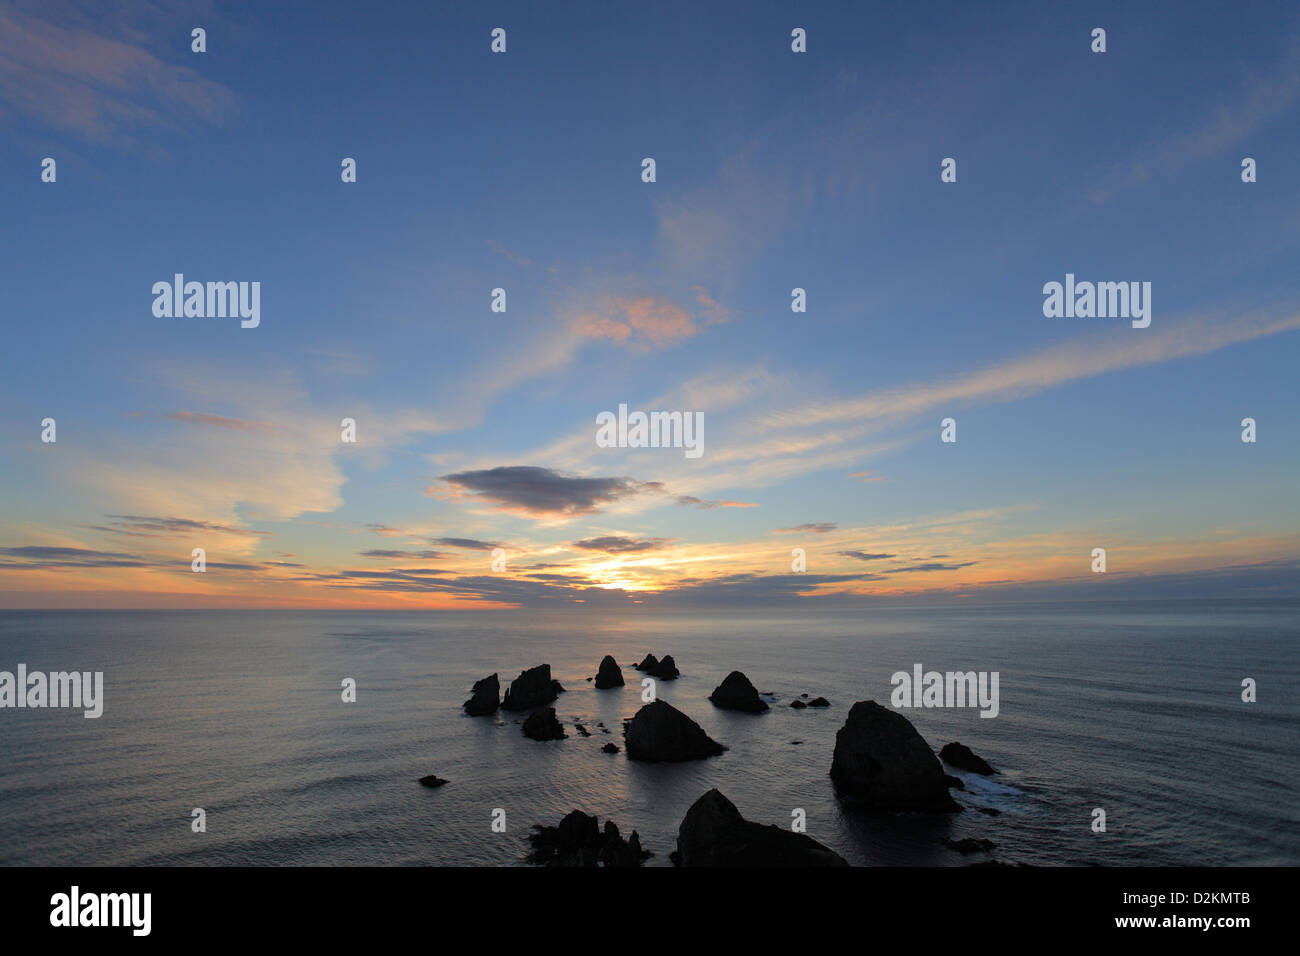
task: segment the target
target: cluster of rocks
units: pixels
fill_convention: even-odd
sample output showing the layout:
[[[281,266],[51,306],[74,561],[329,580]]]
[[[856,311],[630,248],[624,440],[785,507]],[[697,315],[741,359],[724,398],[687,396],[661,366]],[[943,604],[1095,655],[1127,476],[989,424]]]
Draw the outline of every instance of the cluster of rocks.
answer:
[[[658,659],[652,654],[647,654],[639,664],[631,665],[636,669],[657,679],[668,681],[679,677],[680,673],[671,655],[666,655],[662,660]]]
[[[572,810],[557,827],[534,826],[535,832],[529,838],[533,848],[528,859],[531,863],[548,866],[619,867],[638,867],[652,853],[642,850],[638,832],[634,829],[628,838],[623,839],[614,821],[607,820],[602,833],[597,817],[587,815],[578,810]]]
[[[965,788],[961,779],[945,772],[944,765],[986,776],[998,771],[960,742],[948,743],[937,756],[905,716],[872,700],[854,703],[836,737],[830,773],[838,793],[854,808],[874,811],[951,812],[962,810],[948,790]],[[804,834],[747,821],[727,798],[714,788],[697,800],[681,823],[674,862],[682,866],[847,865],[837,854]],[[556,828],[539,827],[533,838],[534,861],[550,865],[637,866],[648,854],[641,850],[636,832],[624,841],[612,821],[601,832],[597,819],[575,810]],[[710,737],[699,724],[664,700],[643,705],[623,727],[627,757],[635,761],[678,762],[715,757],[728,749]],[[490,715],[500,710],[531,711],[523,721],[523,734],[535,740],[558,740],[567,737],[552,704],[565,689],[551,676],[550,665],[543,664],[521,672],[501,698],[499,677],[495,673],[475,682],[464,712],[473,716]],[[770,708],[743,672],[731,671],[708,698],[719,709],[762,714]],[[634,668],[667,681],[680,675],[672,657],[648,655]],[[622,670],[611,655],[602,658],[594,682],[597,689],[625,686]],[[993,849],[991,841],[966,838],[945,843],[963,854]],[[824,696],[810,699],[806,692],[788,706],[797,709],[831,706]],[[428,787],[441,787],[446,781],[431,774],[418,782]],[[619,753],[619,746],[609,742],[600,749],[607,754]],[[581,724],[575,724],[579,735],[592,736]],[[991,816],[999,811],[980,808]]]

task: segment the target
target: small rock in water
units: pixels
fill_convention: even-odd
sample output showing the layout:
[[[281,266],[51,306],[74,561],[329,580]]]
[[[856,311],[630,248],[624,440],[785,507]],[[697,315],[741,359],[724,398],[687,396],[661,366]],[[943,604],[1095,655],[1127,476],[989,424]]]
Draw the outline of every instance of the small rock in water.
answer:
[[[639,664],[633,665],[635,669],[646,671],[658,666],[659,662],[655,655],[651,654],[647,654]]]
[[[472,716],[481,716],[493,714],[499,709],[500,703],[498,674],[494,673],[487,677],[475,682],[472,688],[472,697],[464,703],[463,707],[466,713]]]
[[[769,709],[768,704],[760,698],[752,683],[742,672],[732,671],[708,698],[718,708],[754,713],[760,713]]]
[[[993,816],[997,816],[1001,814],[1000,810],[994,808],[982,807],[978,808],[978,812]]]
[[[672,656],[668,654],[654,666],[643,668],[646,673],[658,679],[667,681],[676,679],[681,675]]]
[[[545,705],[555,700],[559,693],[566,692],[557,680],[552,679],[549,664],[543,664],[521,672],[507,690],[501,704],[502,709],[514,711],[531,710]]]
[[[578,733],[583,737],[590,737],[591,735],[581,723],[575,723],[575,728]]]
[[[945,782],[948,788],[951,789],[965,790],[964,782],[958,777],[951,775],[945,775]]]
[[[808,700],[808,707],[829,707],[830,703],[825,697],[818,697],[809,701]]]
[[[801,700],[797,699],[791,702],[790,707],[796,709],[806,709],[808,705]]]
[[[567,738],[561,724],[556,717],[555,708],[546,708],[532,712],[525,720],[522,728],[524,735],[539,741],[557,740]]]
[[[943,842],[947,846],[964,855],[976,852],[992,850],[996,845],[990,840],[967,837],[959,840],[945,838]]]
[[[625,682],[621,670],[612,656],[606,655],[600,662],[595,680],[595,688],[600,689],[606,689],[624,686]]]
[[[984,775],[992,775],[996,773],[994,768],[964,745],[960,743],[953,742],[945,745],[941,750],[939,755],[942,760],[957,768]]]
[[[438,777],[435,775],[431,774],[419,779],[419,783],[426,787],[433,788],[439,787],[447,783],[447,780]]]
[[[612,754],[620,752],[620,748],[616,745],[612,743],[607,743],[601,748],[604,753]]]

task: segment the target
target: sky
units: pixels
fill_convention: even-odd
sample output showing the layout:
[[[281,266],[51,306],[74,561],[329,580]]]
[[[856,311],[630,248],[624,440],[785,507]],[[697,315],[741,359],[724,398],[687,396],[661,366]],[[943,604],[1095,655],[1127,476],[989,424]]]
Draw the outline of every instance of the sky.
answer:
[[[926,4],[786,3],[264,5],[17,2],[0,5],[0,169],[4,172],[0,384],[0,607],[675,608],[1177,597],[1293,598],[1300,593],[1300,387],[1300,8],[1293,3]],[[260,320],[155,316],[154,284],[180,273],[190,282],[260,282]],[[597,417],[620,408],[703,415],[703,452],[598,444]],[[1151,321],[1044,315],[1045,283],[1150,282]],[[1255,159],[1257,182],[1242,182],[1243,158]],[[206,52],[191,50],[193,28],[206,30]],[[943,159],[956,160],[956,182],[941,181]]]

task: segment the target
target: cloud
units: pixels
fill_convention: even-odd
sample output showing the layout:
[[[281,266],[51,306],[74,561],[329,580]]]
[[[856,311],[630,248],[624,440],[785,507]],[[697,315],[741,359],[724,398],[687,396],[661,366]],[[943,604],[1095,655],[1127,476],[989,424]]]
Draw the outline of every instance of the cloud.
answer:
[[[219,523],[183,518],[128,515],[107,515],[111,519],[116,519],[108,525],[87,526],[95,530],[106,533],[136,537],[164,537],[181,538],[200,533],[227,534],[241,536],[272,536],[272,532],[258,531],[233,527]]]
[[[897,555],[889,553],[868,553],[858,550],[843,550],[836,553],[844,556],[853,558],[862,561],[869,561],[893,558]]]
[[[605,296],[599,308],[581,313],[574,320],[575,326],[585,338],[603,339],[641,351],[647,351],[679,343],[698,334],[697,316],[703,326],[729,321],[732,312],[714,300],[699,286],[693,288],[700,311],[698,316],[664,296]]]
[[[566,476],[547,468],[532,466],[503,466],[485,470],[469,471],[445,475],[440,478],[458,491],[462,490],[474,493],[477,498],[497,506],[502,510],[533,516],[578,516],[597,512],[601,506],[642,494],[663,494],[663,483],[638,481],[628,477],[609,477],[591,478]]]
[[[689,495],[677,495],[675,501],[680,505],[697,507],[702,509],[711,510],[717,508],[747,508],[758,507],[758,503],[729,500],[708,500]]]
[[[61,568],[136,568],[149,566],[148,562],[135,555],[116,552],[106,552],[82,548],[35,546],[0,548],[0,557],[18,559],[14,561],[0,561],[0,566],[8,570],[43,570]]]
[[[1001,401],[1023,398],[1064,384],[1112,372],[1209,353],[1228,346],[1300,329],[1300,313],[1278,318],[1254,316],[1219,322],[1203,319],[1167,323],[1144,330],[1122,329],[1077,339],[945,381],[916,384],[872,392],[852,399],[819,402],[760,418],[760,428],[801,428],[834,422],[910,418],[941,406],[948,407],[958,402]]]
[[[248,421],[211,414],[179,411],[164,415],[165,418],[189,423],[215,426],[234,430],[253,431],[273,431],[272,427],[266,423]]]
[[[360,552],[360,556],[373,558],[416,559],[436,560],[443,557],[443,552],[431,550],[412,551],[400,550],[372,549]]]
[[[468,550],[490,551],[503,546],[502,544],[474,539],[455,537],[440,537],[429,539],[432,543],[445,545],[451,547]]]
[[[630,537],[609,535],[572,542],[574,547],[584,550],[597,551],[608,553],[631,553],[655,550],[663,546],[670,539],[662,538],[655,538],[635,539]]]
[[[936,562],[930,562],[901,568],[883,569],[878,573],[887,574],[894,574],[916,572],[950,571],[972,566],[979,562],[973,561],[961,563],[947,564]],[[840,552],[846,554],[850,552]]]
[[[146,141],[146,134],[159,129],[189,129],[201,124],[220,124],[236,112],[236,95],[193,68],[165,63],[141,47],[96,33],[83,26],[60,25],[15,11],[0,12],[0,103],[24,118],[77,134],[90,141],[119,148],[132,148]]]
[[[828,533],[837,529],[838,525],[832,522],[818,522],[814,523],[806,523],[788,528],[783,528],[775,529],[776,533],[790,534],[791,533],[806,533],[823,534]]]

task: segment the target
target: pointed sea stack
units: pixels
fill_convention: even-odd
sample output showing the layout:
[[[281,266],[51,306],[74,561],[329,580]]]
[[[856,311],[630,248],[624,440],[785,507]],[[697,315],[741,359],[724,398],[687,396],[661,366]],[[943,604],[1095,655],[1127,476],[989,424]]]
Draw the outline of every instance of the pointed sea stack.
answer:
[[[797,833],[776,825],[765,825],[745,820],[735,806],[718,789],[711,789],[693,804],[680,825],[674,862],[681,867],[780,867],[847,866],[847,862],[836,853],[805,834]]]
[[[552,679],[549,664],[543,664],[522,672],[511,684],[507,690],[500,706],[504,709],[514,711],[529,710],[544,706],[554,701],[559,693],[563,693],[564,689],[557,681]]]
[[[594,684],[597,689],[605,689],[624,686],[625,682],[619,666],[612,656],[606,655],[600,663]]]
[[[708,698],[718,708],[754,713],[766,712],[770,708],[760,697],[754,686],[742,672],[732,671]]]
[[[475,682],[472,688],[472,697],[463,704],[466,713],[472,716],[482,716],[494,714],[500,708],[500,692],[498,675],[494,673],[487,677]]]
[[[657,667],[659,663],[658,659],[652,654],[647,654],[639,664],[635,665],[636,670],[648,671],[652,668]]]
[[[839,791],[858,799],[867,810],[957,812],[962,808],[950,797],[941,764],[929,746],[906,717],[873,701],[861,701],[854,704],[844,725],[837,733],[830,775]]]
[[[630,759],[653,762],[678,762],[715,756],[723,752],[726,748],[711,739],[695,721],[661,699],[643,706],[625,726],[624,732],[627,755]]]

